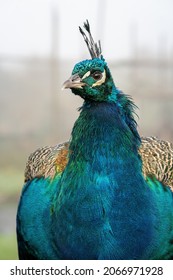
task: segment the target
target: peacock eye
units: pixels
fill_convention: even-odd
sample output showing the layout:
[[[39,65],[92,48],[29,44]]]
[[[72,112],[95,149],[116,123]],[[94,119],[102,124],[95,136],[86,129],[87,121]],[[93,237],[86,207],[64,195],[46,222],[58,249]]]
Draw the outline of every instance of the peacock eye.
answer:
[[[98,71],[96,71],[92,73],[91,76],[97,81],[101,79],[102,77],[102,72]]]

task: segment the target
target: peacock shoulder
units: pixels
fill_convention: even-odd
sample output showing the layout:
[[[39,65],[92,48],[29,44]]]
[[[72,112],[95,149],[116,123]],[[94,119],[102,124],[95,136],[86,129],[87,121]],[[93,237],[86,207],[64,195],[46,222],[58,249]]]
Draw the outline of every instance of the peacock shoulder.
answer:
[[[41,177],[48,178],[46,177],[54,178],[54,177],[57,173],[61,174],[63,170],[64,170],[68,161],[69,146],[69,142],[64,142],[64,143],[53,146],[46,146],[38,149],[32,153],[30,155],[27,162],[25,170],[25,182],[26,182],[35,178],[39,178]]]
[[[150,175],[154,175],[157,179],[165,185],[169,186],[173,192],[173,144],[163,140],[161,140],[156,137],[142,137],[141,140],[142,140],[141,145],[139,149],[139,155],[140,153],[142,159],[142,163],[143,175],[146,177]]]
[[[139,153],[141,157],[142,161],[142,168],[143,174],[145,178],[148,176],[153,175],[161,182],[165,185],[169,186],[173,192],[173,144],[163,140],[161,140],[156,137],[141,137],[141,144],[139,149]],[[29,156],[26,166],[25,173],[25,182],[37,177],[38,178],[42,177],[46,178],[48,177],[53,178],[57,173],[61,174],[67,165],[69,152],[69,142],[65,142],[54,146],[46,146],[38,149]]]

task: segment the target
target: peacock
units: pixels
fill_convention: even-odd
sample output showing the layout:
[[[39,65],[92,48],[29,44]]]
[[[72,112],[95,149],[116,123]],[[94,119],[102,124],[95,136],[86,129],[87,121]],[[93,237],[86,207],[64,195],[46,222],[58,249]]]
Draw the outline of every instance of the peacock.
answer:
[[[88,48],[91,58],[80,62],[75,65],[70,78],[64,83],[63,88],[71,89],[72,93],[84,99],[84,103],[80,109],[80,114],[73,127],[70,140],[64,143],[53,146],[47,146],[37,150],[29,156],[25,171],[25,181],[18,206],[17,217],[17,235],[19,259],[100,260],[173,259],[173,144],[154,137],[141,138],[137,129],[137,125],[134,115],[136,107],[131,97],[119,90],[114,83],[110,70],[102,54],[100,42],[95,43],[91,33],[89,22],[85,21],[84,28],[79,28]]]

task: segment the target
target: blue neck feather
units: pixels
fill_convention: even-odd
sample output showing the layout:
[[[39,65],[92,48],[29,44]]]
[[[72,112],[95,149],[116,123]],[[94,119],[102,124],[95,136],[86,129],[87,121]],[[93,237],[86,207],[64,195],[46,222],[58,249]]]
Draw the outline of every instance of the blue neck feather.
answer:
[[[92,159],[92,155],[94,155],[96,151],[102,153],[103,151],[111,153],[120,156],[124,154],[126,149],[129,153],[129,149],[133,157],[133,154],[137,155],[137,151],[139,147],[140,143],[140,138],[136,128],[136,123],[131,113],[130,108],[131,104],[129,104],[129,113],[126,107],[124,110],[124,104],[109,102],[85,102],[80,115],[74,126],[72,133],[72,138],[71,142],[70,149],[72,153],[70,157],[73,161],[75,156],[80,156],[85,154],[85,157]],[[127,100],[129,100],[124,96],[122,97]]]
[[[125,96],[120,95],[119,99],[124,101],[122,103],[106,102],[86,102],[83,107],[79,117],[74,126],[71,139],[69,161],[65,170],[60,180],[60,191],[55,199],[56,219],[52,219],[55,235],[55,239],[61,239],[59,250],[62,254],[62,258],[73,259],[119,259],[138,258],[141,253],[146,249],[146,243],[149,244],[150,237],[150,219],[145,218],[149,215],[150,209],[150,203],[147,198],[146,184],[143,178],[141,170],[141,161],[138,154],[138,148],[140,141],[130,109],[131,104],[124,100]],[[129,107],[129,111],[125,115],[123,106]],[[140,237],[134,235],[139,227]],[[122,250],[123,247],[127,249]]]

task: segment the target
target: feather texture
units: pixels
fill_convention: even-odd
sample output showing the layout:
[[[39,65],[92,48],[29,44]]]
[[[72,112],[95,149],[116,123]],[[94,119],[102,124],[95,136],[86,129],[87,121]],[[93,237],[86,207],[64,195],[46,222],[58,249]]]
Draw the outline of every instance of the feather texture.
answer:
[[[141,156],[143,164],[143,173],[145,177],[146,177],[150,175],[155,175],[156,179],[163,183],[165,186],[169,186],[173,192],[173,144],[166,141],[161,140],[155,137],[144,137],[146,138],[142,138],[142,142],[140,147],[139,152]]]
[[[151,137],[141,139],[137,130],[137,124],[134,118],[135,105],[130,97],[122,93],[115,85],[110,71],[103,57],[97,55],[88,60],[77,63],[72,72],[72,76],[64,84],[64,88],[71,88],[72,92],[85,100],[80,110],[80,114],[74,125],[71,135],[71,140],[63,144],[39,149],[30,156],[25,171],[25,182],[18,207],[17,218],[17,231],[19,258],[24,259],[141,259],[173,259],[173,216],[172,169],[173,149],[170,143]],[[89,34],[89,38],[84,37],[88,47],[96,46],[90,31],[89,22],[83,26]]]
[[[141,144],[139,148],[139,153],[142,159],[142,169],[144,177],[150,176],[154,176],[158,180],[162,182],[165,186],[169,186],[173,192],[173,144],[166,141],[161,140],[155,137],[141,137]],[[35,178],[39,178],[43,177],[45,178],[49,177],[52,179],[59,173],[63,172],[68,162],[69,154],[69,148],[70,142],[66,142],[61,144],[53,146],[54,147],[48,146],[37,150],[33,153],[30,156],[27,163],[25,173],[25,182],[26,182]]]

